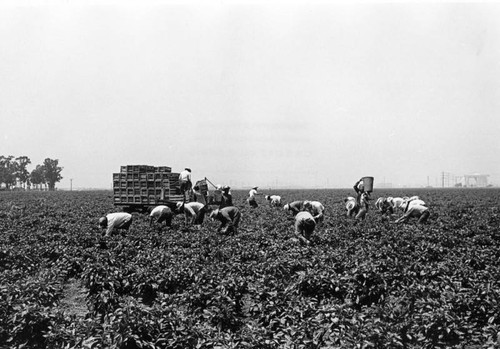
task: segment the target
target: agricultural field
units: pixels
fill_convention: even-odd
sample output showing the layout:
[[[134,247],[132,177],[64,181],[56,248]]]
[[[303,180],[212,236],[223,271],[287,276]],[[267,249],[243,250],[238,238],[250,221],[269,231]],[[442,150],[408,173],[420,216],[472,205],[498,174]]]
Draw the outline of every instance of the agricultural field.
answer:
[[[241,228],[236,236],[219,235],[216,231],[219,223],[206,220],[201,228],[185,226],[183,216],[175,216],[172,228],[149,227],[149,216],[136,213],[130,231],[103,239],[97,223],[99,217],[114,210],[112,192],[34,192],[0,193],[0,348],[376,348],[497,348],[500,335],[500,189],[389,189],[375,191],[371,197],[418,195],[429,204],[431,215],[427,224],[390,224],[399,214],[389,220],[377,213],[372,206],[365,221],[357,223],[346,217],[342,198],[353,194],[353,190],[287,190],[261,193],[281,195],[288,202],[301,199],[320,200],[326,207],[325,221],[316,231],[309,246],[302,245],[293,239],[293,217],[282,209],[269,207],[261,197],[257,210],[245,205],[246,191],[233,191],[233,200],[243,213]],[[25,209],[10,210],[12,203]]]

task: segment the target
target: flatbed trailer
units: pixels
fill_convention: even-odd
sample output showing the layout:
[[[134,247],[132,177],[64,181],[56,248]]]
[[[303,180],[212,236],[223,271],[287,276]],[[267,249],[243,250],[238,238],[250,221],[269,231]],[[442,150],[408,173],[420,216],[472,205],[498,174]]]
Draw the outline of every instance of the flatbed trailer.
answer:
[[[157,167],[145,165],[128,165],[120,167],[120,173],[113,173],[113,201],[115,206],[121,207],[123,211],[130,212],[146,212],[149,208],[160,205],[165,205],[174,210],[177,203],[194,201],[194,195],[191,193],[182,193],[180,188],[179,173],[172,173],[170,167],[166,166]],[[213,194],[209,193],[208,186],[209,180],[206,178],[196,182],[209,205],[216,205],[221,197],[216,189]]]

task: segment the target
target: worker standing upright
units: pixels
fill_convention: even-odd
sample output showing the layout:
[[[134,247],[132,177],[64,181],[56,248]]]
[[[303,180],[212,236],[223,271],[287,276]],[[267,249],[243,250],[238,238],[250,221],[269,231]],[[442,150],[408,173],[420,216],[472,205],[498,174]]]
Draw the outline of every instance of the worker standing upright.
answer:
[[[179,175],[180,189],[183,196],[183,202],[187,201],[186,200],[186,192],[190,192],[190,191],[192,187],[191,174],[191,170],[190,168],[186,168],[182,171],[181,171]]]

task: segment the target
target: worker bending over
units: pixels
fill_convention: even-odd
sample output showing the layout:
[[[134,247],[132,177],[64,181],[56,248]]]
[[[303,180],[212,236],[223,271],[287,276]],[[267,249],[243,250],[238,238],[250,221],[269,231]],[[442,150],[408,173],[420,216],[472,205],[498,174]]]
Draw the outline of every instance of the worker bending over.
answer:
[[[106,237],[110,236],[114,229],[123,229],[127,231],[131,225],[132,221],[132,215],[128,213],[124,212],[118,212],[114,213],[110,213],[104,216],[99,219],[99,225],[101,229],[106,229],[105,234]]]
[[[293,201],[293,202],[286,204],[283,207],[285,211],[289,211],[295,216],[300,212],[305,210],[304,203],[304,201]]]
[[[184,213],[185,217],[185,224],[188,225],[190,224],[195,225],[200,225],[203,223],[205,214],[207,210],[205,205],[198,202],[191,202],[187,203],[179,202],[176,205],[177,213]]]
[[[235,235],[237,231],[241,218],[241,214],[238,208],[234,206],[228,206],[230,207],[225,207],[221,209],[216,209],[209,214],[211,219],[220,221],[221,223],[220,227],[217,230],[218,233]]]
[[[325,208],[323,204],[318,201],[304,201],[304,206],[305,210],[306,210],[312,214],[314,219],[318,224],[323,222]]]
[[[150,227],[153,223],[153,221],[156,221],[156,223],[160,224],[164,222],[167,227],[170,227],[171,225],[174,214],[170,208],[164,205],[160,205],[151,209],[150,216]]]
[[[267,195],[266,194],[265,199],[270,202],[269,203],[271,207],[277,207],[281,206],[281,196],[275,195]]]
[[[300,241],[308,245],[310,244],[310,238],[316,226],[316,222],[310,212],[306,211],[300,211],[295,217],[295,234]]]
[[[415,204],[408,209],[405,214],[394,222],[395,223],[402,223],[406,222],[411,218],[418,218],[418,219],[417,223],[420,224],[425,223],[430,215],[429,210],[427,207],[419,204]]]

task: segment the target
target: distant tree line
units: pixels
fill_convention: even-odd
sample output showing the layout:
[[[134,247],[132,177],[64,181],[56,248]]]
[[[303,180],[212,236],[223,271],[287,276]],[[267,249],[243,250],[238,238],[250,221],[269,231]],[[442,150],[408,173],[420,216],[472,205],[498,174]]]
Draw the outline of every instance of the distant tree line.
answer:
[[[0,184],[3,184],[8,191],[14,187],[26,189],[41,189],[55,190],[55,184],[62,179],[61,172],[63,168],[59,166],[58,159],[54,159],[46,158],[42,164],[39,164],[30,172],[27,167],[31,164],[31,160],[26,156],[15,157],[11,155],[7,156],[0,155]]]

